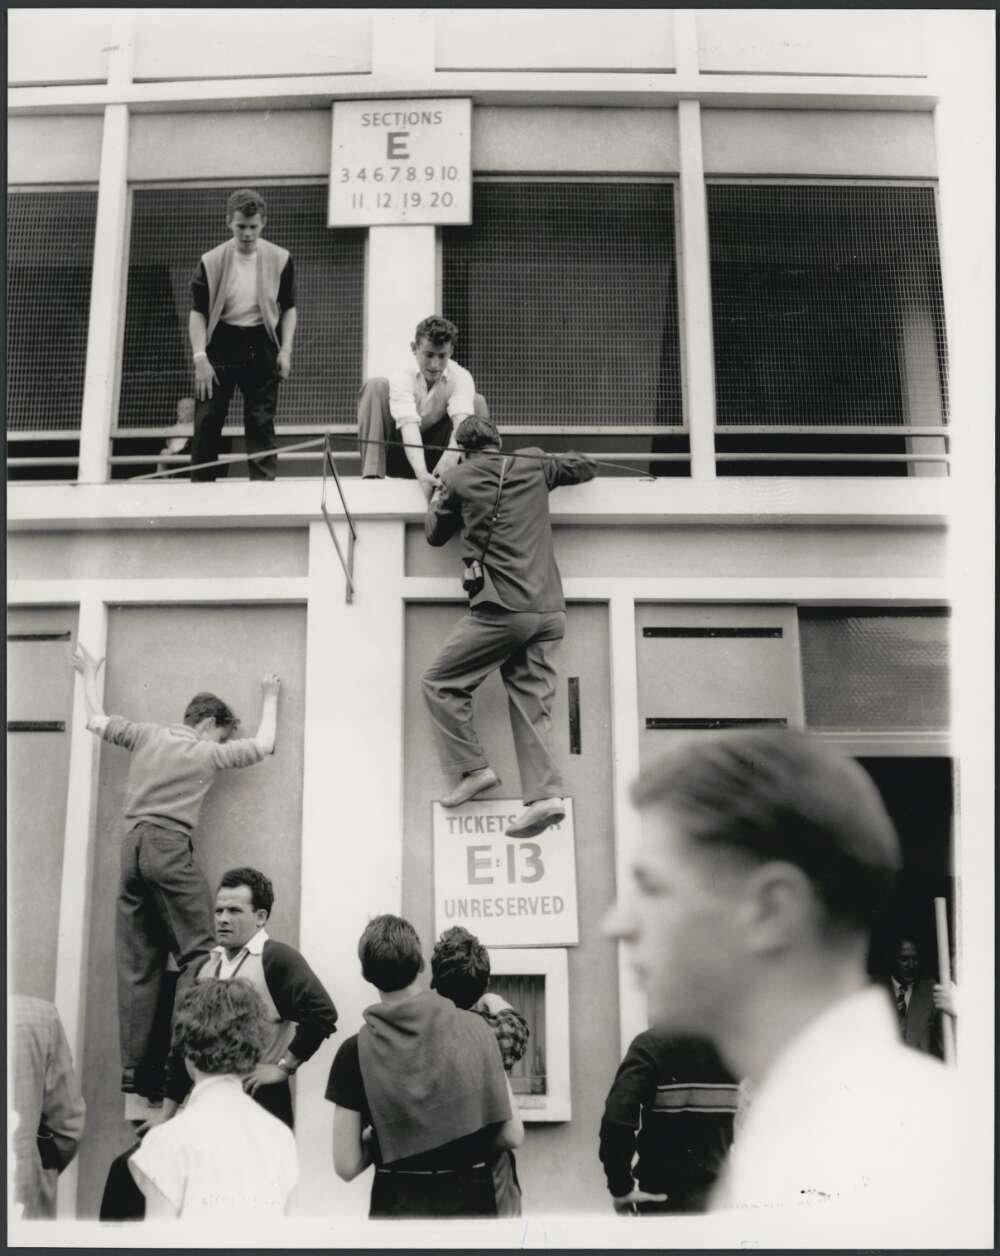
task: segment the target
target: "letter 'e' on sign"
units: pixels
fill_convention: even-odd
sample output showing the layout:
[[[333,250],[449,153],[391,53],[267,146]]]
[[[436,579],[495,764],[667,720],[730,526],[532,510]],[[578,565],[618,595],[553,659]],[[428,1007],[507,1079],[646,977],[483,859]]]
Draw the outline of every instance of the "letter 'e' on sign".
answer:
[[[473,800],[456,808],[446,808],[433,803],[435,934],[457,924],[465,927],[489,947],[528,947],[577,945],[579,941],[573,800],[566,798],[567,813],[563,821],[531,839],[506,838],[505,829],[524,810],[520,800]]]
[[[328,225],[332,227],[360,227],[386,225],[471,224],[471,101],[467,99],[339,101],[333,103],[332,144]]]

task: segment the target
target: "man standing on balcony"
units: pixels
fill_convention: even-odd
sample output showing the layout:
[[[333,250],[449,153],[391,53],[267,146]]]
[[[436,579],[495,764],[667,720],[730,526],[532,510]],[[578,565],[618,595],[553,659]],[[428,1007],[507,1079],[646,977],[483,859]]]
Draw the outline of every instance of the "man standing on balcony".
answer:
[[[245,442],[248,455],[276,449],[274,422],[279,382],[290,378],[292,347],[297,324],[294,266],[289,251],[261,238],[266,222],[266,203],[253,189],[235,190],[227,202],[227,225],[233,238],[203,254],[191,284],[193,306],[189,319],[189,334],[194,362],[196,403],[192,449],[192,466],[216,460],[232,393],[238,386],[244,401]],[[274,480],[276,473],[276,456],[250,460],[247,471],[251,480]],[[193,481],[214,481],[220,472],[217,466],[191,472]]]

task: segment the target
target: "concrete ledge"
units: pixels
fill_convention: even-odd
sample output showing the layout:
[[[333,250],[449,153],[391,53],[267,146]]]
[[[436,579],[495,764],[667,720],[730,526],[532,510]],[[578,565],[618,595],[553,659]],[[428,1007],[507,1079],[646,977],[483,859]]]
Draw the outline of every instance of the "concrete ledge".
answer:
[[[772,524],[877,524],[885,526],[943,526],[952,507],[953,486],[949,478],[869,479],[724,478],[706,481],[606,477],[581,486],[556,491],[552,497],[552,515],[559,523],[654,524],[766,522]],[[261,483],[172,484],[164,482],[93,484],[8,485],[7,524],[9,531],[86,529],[291,527],[321,520],[319,480],[310,478]],[[424,517],[424,500],[415,483],[409,481],[348,479],[344,483],[348,506],[355,520],[388,519],[419,523]],[[335,487],[328,488],[328,509],[333,517],[344,518]]]

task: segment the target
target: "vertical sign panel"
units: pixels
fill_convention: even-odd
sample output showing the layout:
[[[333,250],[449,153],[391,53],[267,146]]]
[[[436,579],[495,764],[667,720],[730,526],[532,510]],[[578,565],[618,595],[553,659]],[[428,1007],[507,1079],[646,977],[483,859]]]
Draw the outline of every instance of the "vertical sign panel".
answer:
[[[444,809],[438,801],[433,804],[435,934],[459,924],[476,934],[485,946],[523,946],[576,945],[579,941],[573,810],[571,798],[566,798],[566,818],[531,840],[507,838],[504,830],[523,808],[519,800],[475,800],[454,809]]]
[[[331,227],[431,224],[467,224],[471,222],[471,102],[467,99],[426,100],[338,101],[333,106],[329,223]]]

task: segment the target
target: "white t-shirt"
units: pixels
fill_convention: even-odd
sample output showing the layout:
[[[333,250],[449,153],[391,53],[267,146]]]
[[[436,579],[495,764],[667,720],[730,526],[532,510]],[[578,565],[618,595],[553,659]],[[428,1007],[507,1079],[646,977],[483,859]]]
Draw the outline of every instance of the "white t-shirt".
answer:
[[[172,1119],[150,1130],[128,1164],[140,1188],[151,1182],[184,1219],[230,1216],[240,1220],[283,1216],[299,1175],[295,1139],[289,1128],[244,1093],[239,1077],[229,1074],[202,1079],[195,1085],[185,1105]]]
[[[263,322],[258,302],[257,279],[258,257],[257,252],[245,254],[234,248],[233,253],[233,263],[230,270],[224,305],[221,315],[222,321],[232,326],[250,327],[259,325]]]
[[[828,1225],[850,1225],[868,1233],[876,1246],[876,1228],[885,1224],[901,1242],[919,1242],[931,1226],[946,1221],[963,1188],[955,1172],[962,1140],[954,1071],[937,1060],[902,1044],[889,992],[879,986],[869,986],[828,1008],[791,1041],[754,1090],[712,1200],[712,1211],[740,1209],[748,1222],[777,1213],[812,1218],[818,1240]]]

